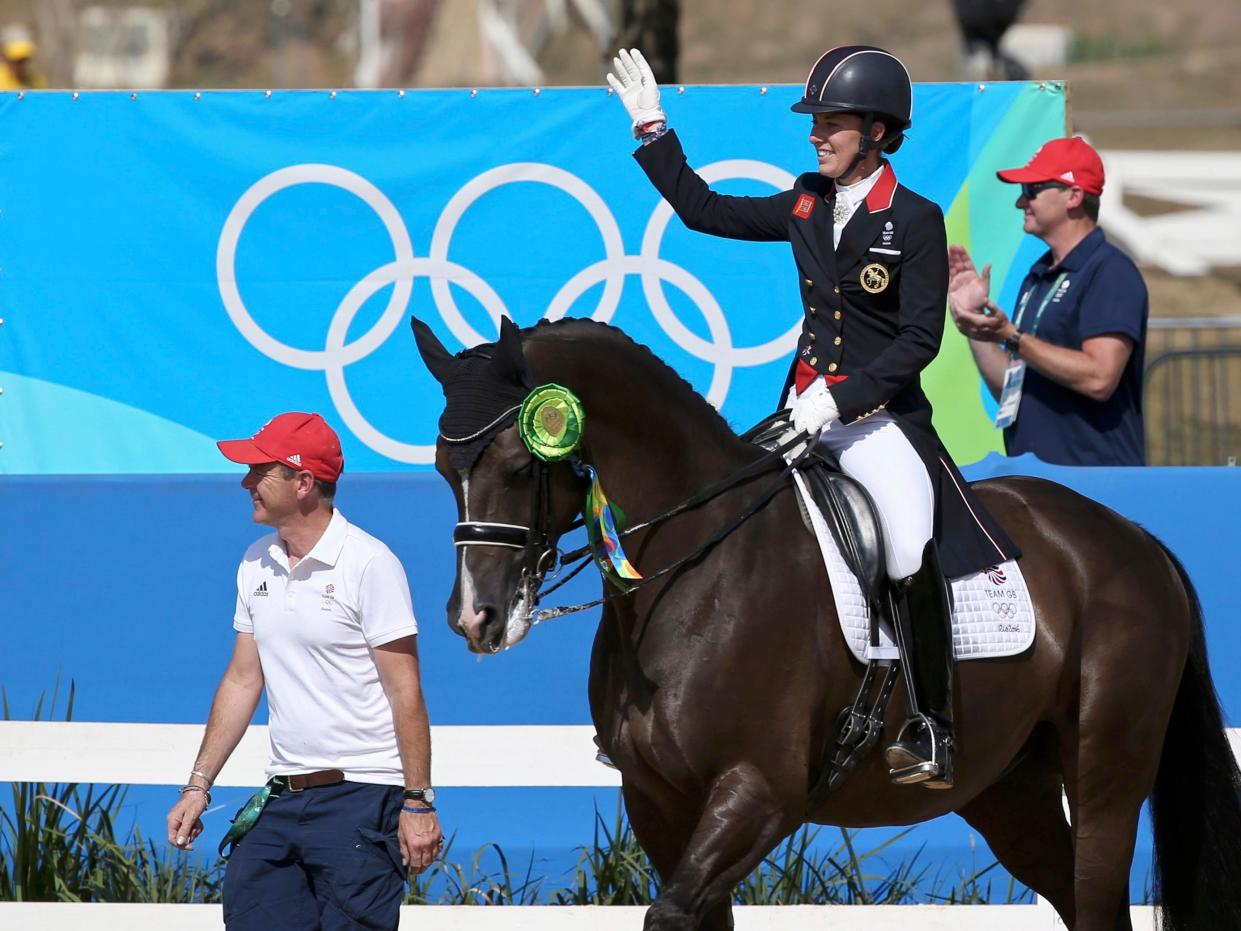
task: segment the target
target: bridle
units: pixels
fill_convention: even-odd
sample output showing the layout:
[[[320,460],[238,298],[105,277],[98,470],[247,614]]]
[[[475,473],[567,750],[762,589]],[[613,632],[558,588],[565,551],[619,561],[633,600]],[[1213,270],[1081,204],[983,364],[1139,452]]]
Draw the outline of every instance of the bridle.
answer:
[[[521,585],[531,606],[537,604],[540,588],[546,574],[557,570],[562,563],[563,556],[557,548],[551,545],[550,479],[548,464],[536,457],[533,461],[533,476],[530,515],[530,522],[525,525],[479,521],[461,521],[456,524],[453,533],[454,547],[487,546],[523,550],[521,577]]]
[[[550,464],[534,456],[530,522],[525,525],[477,521],[460,521],[454,528],[453,538],[455,547],[488,546],[522,550],[521,585],[525,602],[532,610],[532,624],[599,606],[611,599],[631,594],[634,590],[667,575],[700,558],[764,506],[786,484],[793,470],[805,460],[815,445],[804,434],[799,434],[769,448],[762,456],[696,494],[648,520],[628,526],[618,534],[622,539],[660,524],[716,498],[724,492],[748,482],[779,461],[784,465],[778,476],[724,526],[693,551],[664,568],[606,592],[602,597],[579,605],[534,611],[541,598],[561,587],[592,561],[603,565],[606,559],[591,543],[566,553],[551,544]],[[787,416],[782,410],[769,416],[742,436],[754,440]],[[541,589],[548,573],[555,575],[572,563],[578,563],[545,591]],[[803,442],[807,447],[787,462],[783,454]],[[581,517],[564,530],[569,532],[585,523]],[[569,462],[579,475],[584,474],[579,460]]]

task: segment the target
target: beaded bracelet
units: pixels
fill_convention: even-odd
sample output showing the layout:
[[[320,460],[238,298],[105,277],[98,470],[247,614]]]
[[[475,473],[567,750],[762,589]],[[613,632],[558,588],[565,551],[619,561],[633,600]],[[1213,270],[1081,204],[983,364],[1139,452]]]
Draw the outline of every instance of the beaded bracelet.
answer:
[[[422,814],[435,812],[436,808],[431,806],[421,807],[415,807],[405,805],[401,807],[403,812]]]
[[[212,799],[211,793],[207,788],[194,784],[187,784],[180,788],[179,793],[184,794],[189,791],[197,791],[203,793],[206,805],[210,806]]]

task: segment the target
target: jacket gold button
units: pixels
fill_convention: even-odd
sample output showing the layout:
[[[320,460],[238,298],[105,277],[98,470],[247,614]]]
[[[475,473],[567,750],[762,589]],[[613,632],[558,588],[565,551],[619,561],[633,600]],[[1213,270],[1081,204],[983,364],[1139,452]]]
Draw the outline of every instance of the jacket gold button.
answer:
[[[813,332],[809,332],[809,338],[812,342],[813,341],[817,339],[817,334]]]
[[[812,367],[817,365],[818,361],[817,356],[813,356],[809,361],[809,363]]]
[[[838,367],[837,363],[833,362],[828,365],[829,372],[835,372]]]
[[[843,343],[842,337],[838,336],[834,340],[834,345],[839,346]]]
[[[834,319],[839,320],[842,318],[842,311],[838,310],[834,312]]]
[[[817,309],[814,307],[808,307],[808,311],[811,315],[815,315],[817,313]]]
[[[808,279],[804,279],[804,282],[807,287],[813,287],[814,283],[813,280],[806,278]]]
[[[839,294],[840,290],[839,286],[835,286],[834,289],[834,293]]]

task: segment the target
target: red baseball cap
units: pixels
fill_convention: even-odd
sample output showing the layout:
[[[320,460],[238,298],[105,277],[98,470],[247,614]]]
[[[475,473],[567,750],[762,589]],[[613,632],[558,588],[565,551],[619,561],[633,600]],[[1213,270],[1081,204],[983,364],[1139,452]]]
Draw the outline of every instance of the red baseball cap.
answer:
[[[316,479],[334,483],[343,471],[344,461],[338,436],[318,413],[289,412],[274,417],[249,439],[217,441],[217,445],[225,457],[237,463],[252,465],[275,462],[300,470],[310,471]]]
[[[998,171],[997,176],[1001,181],[1012,183],[1034,183],[1052,181],[1078,187],[1088,194],[1101,195],[1104,184],[1104,168],[1100,157],[1095,149],[1083,139],[1075,136],[1052,139],[1040,148],[1025,167]]]

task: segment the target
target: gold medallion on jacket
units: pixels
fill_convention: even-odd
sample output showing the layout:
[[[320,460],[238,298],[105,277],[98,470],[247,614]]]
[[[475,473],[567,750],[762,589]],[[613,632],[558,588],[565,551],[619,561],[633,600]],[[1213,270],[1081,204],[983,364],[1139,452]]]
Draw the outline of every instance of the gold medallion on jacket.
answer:
[[[859,278],[860,284],[868,293],[877,294],[885,290],[890,282],[890,271],[883,265],[877,262],[866,265],[861,271]]]

